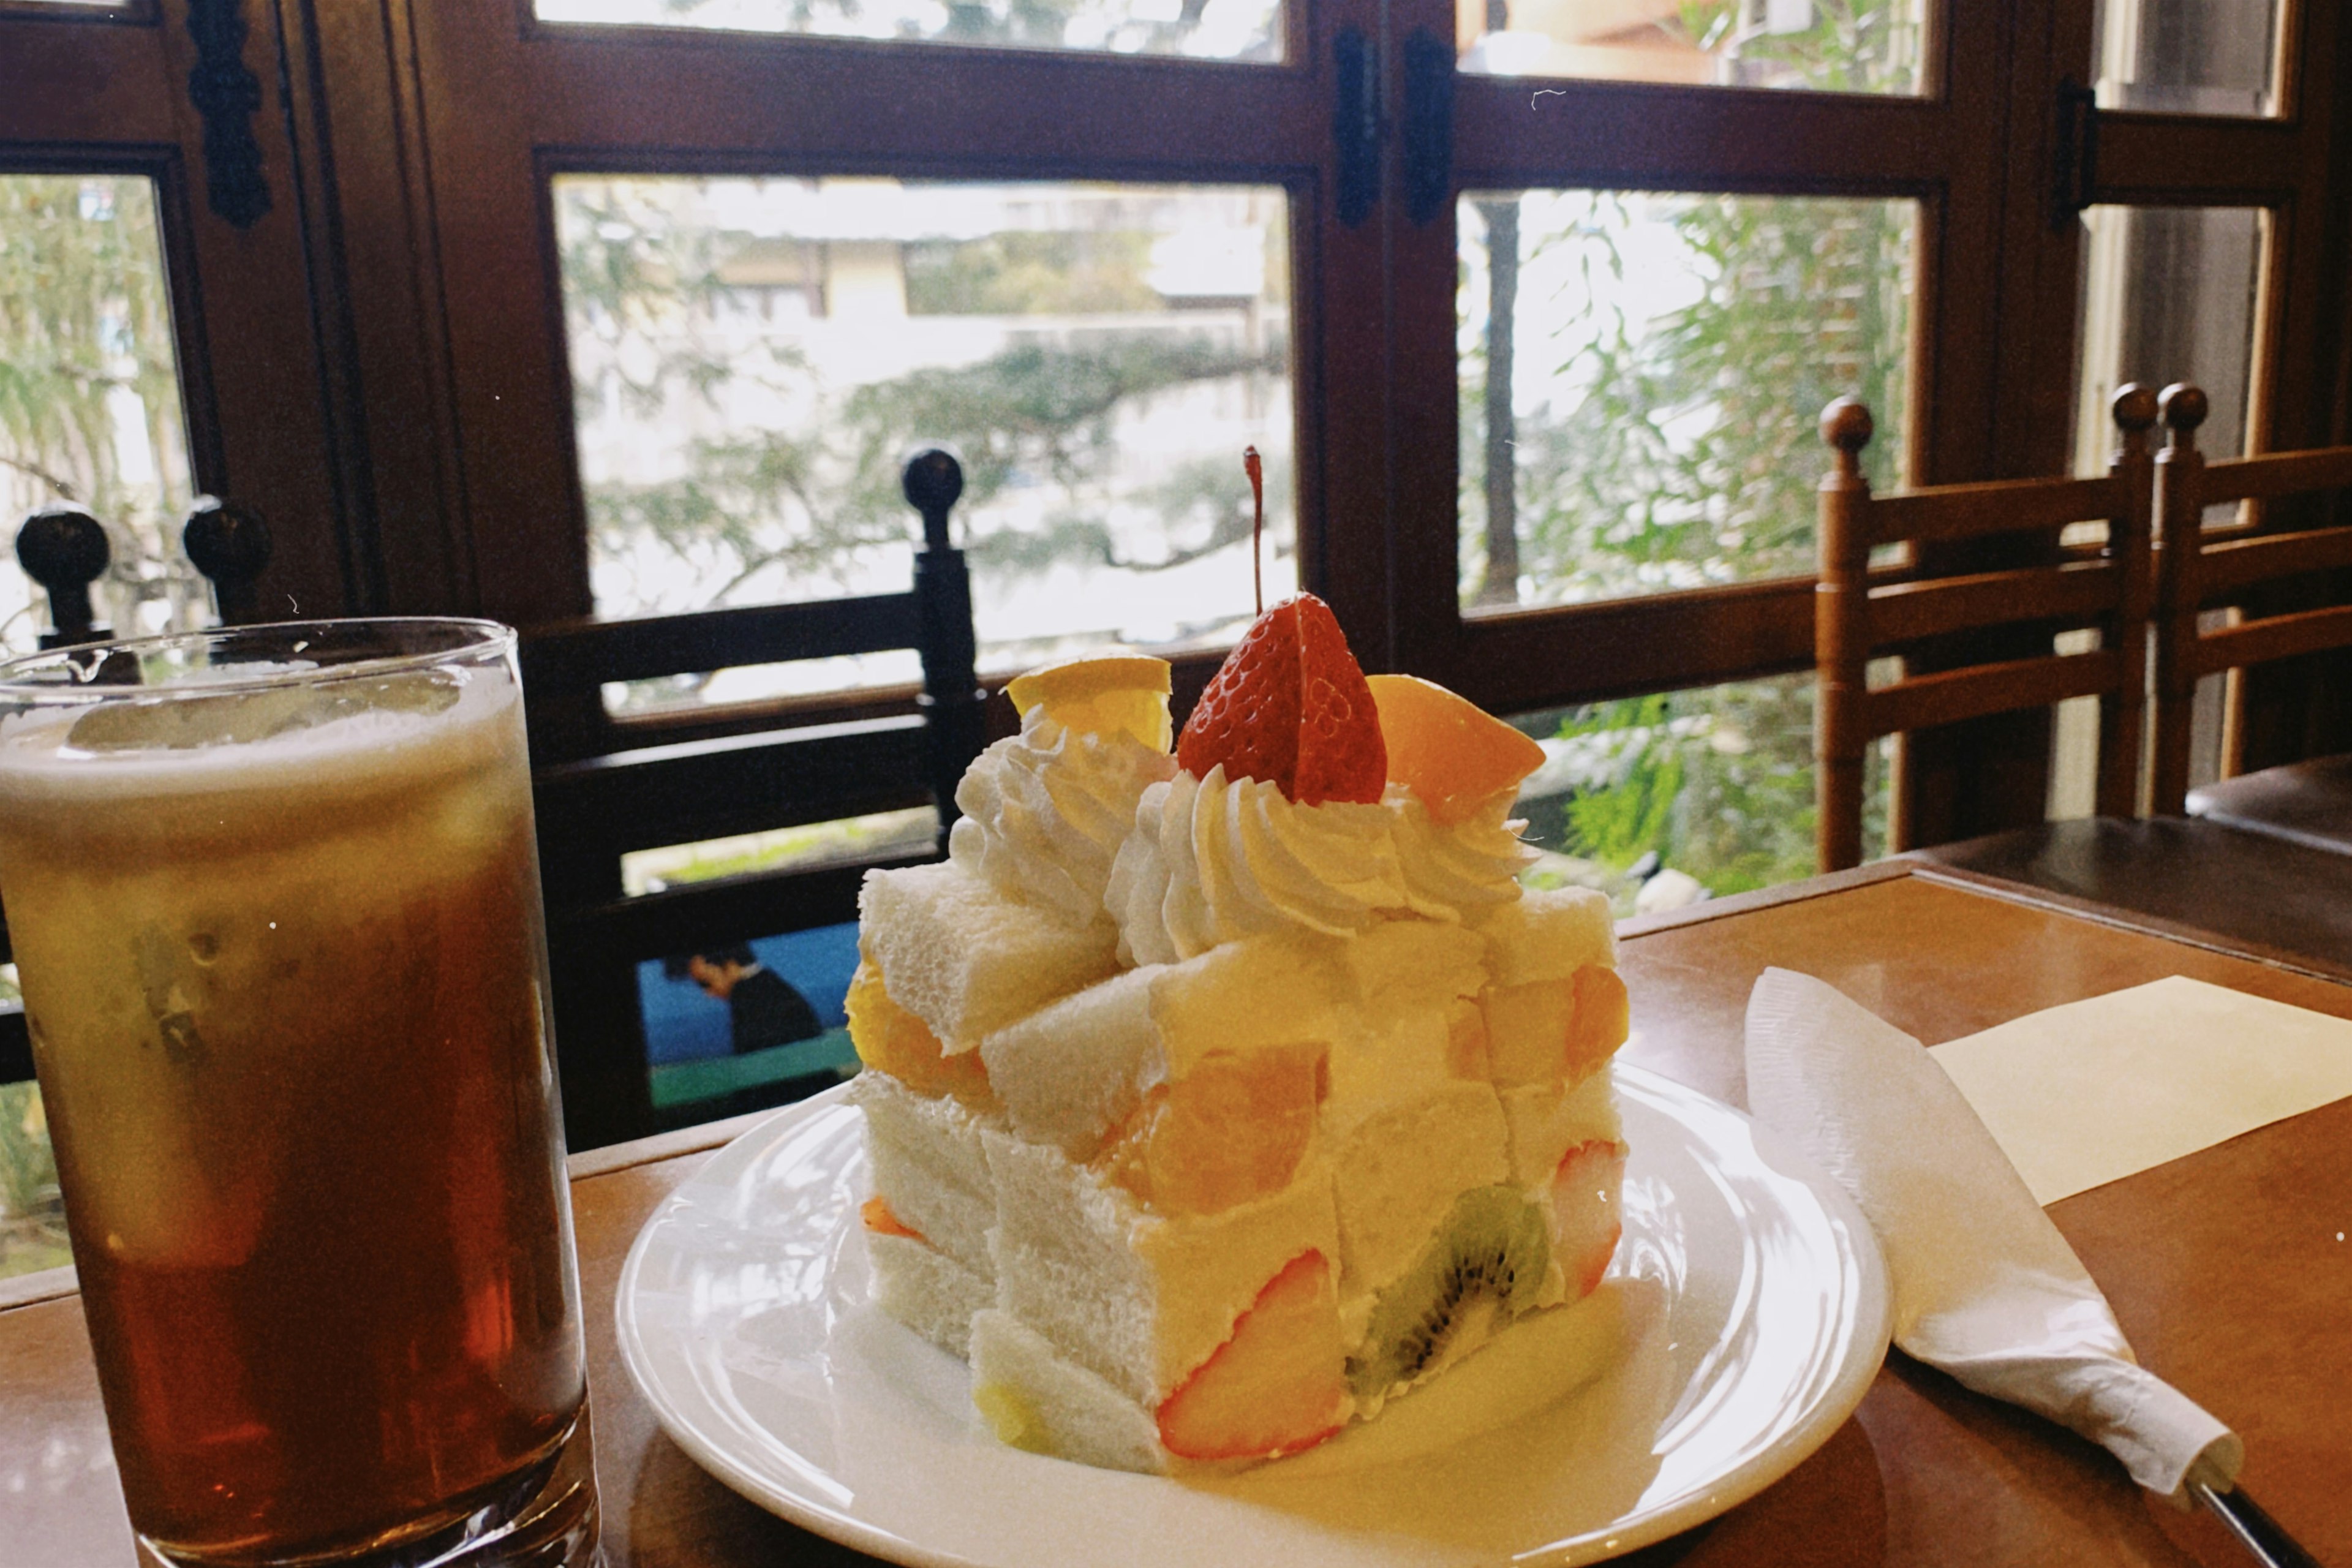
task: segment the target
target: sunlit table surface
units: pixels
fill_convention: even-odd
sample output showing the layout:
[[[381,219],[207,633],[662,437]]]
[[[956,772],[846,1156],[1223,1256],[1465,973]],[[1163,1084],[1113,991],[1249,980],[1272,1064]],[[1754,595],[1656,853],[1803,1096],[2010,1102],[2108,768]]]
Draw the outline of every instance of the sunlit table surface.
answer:
[[[2053,1205],[2052,1215],[2108,1293],[2141,1358],[2245,1435],[2247,1486],[2325,1562],[2352,1563],[2352,1101],[2347,1100]],[[1899,861],[1627,924],[1621,960],[1634,1000],[1629,1058],[1737,1104],[1743,1101],[1739,1027],[1749,986],[1768,963],[1817,973],[1930,1045],[2055,1005],[2178,973],[2351,1018],[2352,989],[2268,949],[2244,948],[1991,879]],[[1788,1478],[1723,1518],[1630,1560],[1695,1564],[2238,1564],[2245,1560],[2213,1523],[2146,1498],[2102,1451],[1895,1355],[1853,1418]],[[592,1407],[609,1563],[719,1568],[866,1562],[761,1511],[706,1475],[662,1434],[620,1364],[613,1327],[614,1282],[632,1239],[656,1206],[755,1116],[574,1156],[572,1169],[591,1352]],[[78,1300],[63,1270],[0,1284],[0,1565],[26,1568],[133,1563]]]

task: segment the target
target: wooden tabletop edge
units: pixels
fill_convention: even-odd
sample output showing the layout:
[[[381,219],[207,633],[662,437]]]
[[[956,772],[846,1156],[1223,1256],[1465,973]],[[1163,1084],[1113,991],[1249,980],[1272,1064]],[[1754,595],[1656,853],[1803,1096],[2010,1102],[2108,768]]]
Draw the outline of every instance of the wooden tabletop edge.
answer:
[[[573,1183],[644,1164],[655,1163],[721,1147],[775,1112],[772,1108],[569,1154],[566,1160],[567,1176]]]
[[[73,1295],[78,1292],[78,1275],[70,1264],[0,1279],[0,1312]]]
[[[2042,909],[2105,927],[2159,938],[2207,952],[2334,984],[2352,985],[2352,970],[2310,955],[2294,953],[2242,938],[2228,936],[2189,924],[2003,878],[1993,874],[1923,859],[1906,862],[1909,873],[1926,880],[2030,908]]]
[[[1620,940],[1628,940],[1825,896],[1915,874],[1919,863],[1891,859],[1805,879],[1704,900],[1675,910],[1630,917],[1616,923]]]

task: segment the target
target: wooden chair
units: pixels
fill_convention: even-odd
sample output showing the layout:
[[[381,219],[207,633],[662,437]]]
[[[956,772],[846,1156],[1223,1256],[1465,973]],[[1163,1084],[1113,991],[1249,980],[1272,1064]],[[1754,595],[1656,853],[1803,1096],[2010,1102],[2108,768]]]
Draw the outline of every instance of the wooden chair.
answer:
[[[614,622],[582,621],[528,629],[521,648],[559,1055],[570,1146],[580,1150],[656,1131],[666,1123],[652,1102],[637,965],[723,943],[854,921],[862,874],[875,864],[915,864],[944,852],[956,784],[983,741],[966,564],[949,539],[949,513],[963,482],[953,458],[933,450],[908,464],[904,490],[923,518],[926,540],[910,592]],[[604,714],[600,689],[607,682],[902,648],[919,651],[925,678],[918,712],[792,728],[788,712],[757,729],[679,741],[638,731]],[[811,869],[748,875],[624,897],[620,861],[624,853],[926,805],[940,811],[939,842],[921,853]]]
[[[2208,536],[2201,526],[2206,508],[2231,502],[2263,501],[2352,488],[2352,447],[2337,447],[2206,462],[2196,445],[2196,432],[2209,413],[2206,395],[2192,384],[2167,387],[2159,401],[2168,439],[2156,459],[2161,539],[2158,551],[2153,810],[2177,816],[2187,806],[2192,705],[2197,683],[2207,675],[2352,646],[2352,604],[2261,614],[2225,627],[2200,632],[2200,615],[2215,608],[2243,607],[2262,585],[2352,567],[2352,526]]]
[[[1874,498],[1859,463],[1874,428],[1868,409],[1852,398],[1836,399],[1821,415],[1821,431],[1837,457],[1820,487],[1820,574],[1816,601],[1818,857],[1822,871],[1848,868],[1861,862],[1864,757],[1877,738],[2090,695],[2102,700],[2097,805],[2102,815],[2133,816],[2140,757],[2146,626],[2150,600],[2147,538],[2153,477],[2146,436],[2157,416],[2155,395],[2135,384],[2118,390],[2112,404],[2119,445],[2106,477],[1964,483]],[[2105,521],[2108,537],[2095,552],[2063,552],[2045,563],[1937,577],[1906,570],[1872,574],[1869,556],[1876,546],[1939,545],[2031,531],[2054,537],[2068,523]],[[2096,651],[2005,658],[1911,675],[1873,690],[1866,676],[1872,658],[1914,650],[1934,639],[2009,626],[2038,634],[2095,626],[2102,634]],[[1909,829],[1897,807],[1894,848],[1911,848]]]

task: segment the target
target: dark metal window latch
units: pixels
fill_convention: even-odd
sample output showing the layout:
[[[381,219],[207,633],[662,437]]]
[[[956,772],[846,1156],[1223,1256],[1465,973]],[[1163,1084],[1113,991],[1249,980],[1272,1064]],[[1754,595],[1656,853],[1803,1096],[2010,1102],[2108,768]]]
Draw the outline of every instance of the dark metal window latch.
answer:
[[[1451,43],[1424,27],[1415,27],[1402,44],[1403,96],[1402,170],[1409,218],[1415,226],[1424,226],[1441,216],[1451,193],[1452,116],[1455,72],[1454,52]]]
[[[2058,89],[2053,226],[2063,229],[2095,203],[2098,184],[2098,142],[2099,115],[2095,91],[2069,77],[2062,80]]]
[[[1337,215],[1342,226],[1353,228],[1365,222],[1377,200],[1381,183],[1381,118],[1378,53],[1370,37],[1360,28],[1348,26],[1338,30],[1333,41],[1336,86],[1334,110]]]

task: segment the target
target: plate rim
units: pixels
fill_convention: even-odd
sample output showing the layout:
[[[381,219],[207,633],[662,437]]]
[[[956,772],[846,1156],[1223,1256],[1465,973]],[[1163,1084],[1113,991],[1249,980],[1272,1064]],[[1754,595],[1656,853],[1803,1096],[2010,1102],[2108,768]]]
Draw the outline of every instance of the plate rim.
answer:
[[[1806,1185],[1846,1237],[1857,1304],[1851,1351],[1782,1441],[1717,1477],[1712,1484],[1585,1535],[1538,1546],[1507,1559],[1515,1564],[1605,1560],[1652,1545],[1719,1517],[1767,1489],[1820,1450],[1858,1407],[1878,1375],[1892,1344],[1893,1293],[1876,1236],[1853,1199],[1794,1142],[1745,1110],[1640,1064],[1619,1060],[1610,1065],[1621,1088],[1631,1084],[1666,1110],[1681,1100],[1739,1120],[1776,1172]],[[779,1109],[713,1151],[698,1171],[666,1195],[640,1226],[615,1281],[614,1324],[624,1367],[665,1435],[706,1472],[761,1510],[835,1542],[906,1568],[1007,1568],[1005,1564],[933,1548],[779,1487],[676,1416],[667,1390],[659,1391],[632,1307],[645,1260],[666,1220],[690,1205],[708,1168],[757,1142],[761,1150],[816,1111],[844,1105],[850,1085],[846,1082]],[[1586,1556],[1579,1547],[1603,1532],[1618,1538],[1607,1551]]]

